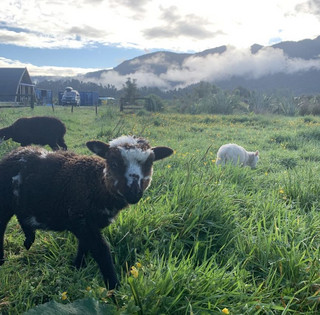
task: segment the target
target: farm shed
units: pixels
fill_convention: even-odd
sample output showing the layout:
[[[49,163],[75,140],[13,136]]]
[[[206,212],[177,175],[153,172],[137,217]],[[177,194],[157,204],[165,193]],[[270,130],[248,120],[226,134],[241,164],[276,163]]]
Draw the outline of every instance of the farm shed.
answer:
[[[32,82],[29,74],[27,68],[0,68],[0,102],[12,102],[19,103],[31,102],[34,97],[34,86],[35,86]]]

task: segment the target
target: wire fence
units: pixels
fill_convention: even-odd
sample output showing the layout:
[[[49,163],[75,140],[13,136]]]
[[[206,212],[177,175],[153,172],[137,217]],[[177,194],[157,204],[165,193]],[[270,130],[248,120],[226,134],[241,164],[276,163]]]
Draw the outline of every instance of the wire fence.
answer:
[[[34,95],[26,94],[15,94],[11,95],[0,95],[0,108],[22,107],[29,107],[34,108],[35,104],[35,99]]]

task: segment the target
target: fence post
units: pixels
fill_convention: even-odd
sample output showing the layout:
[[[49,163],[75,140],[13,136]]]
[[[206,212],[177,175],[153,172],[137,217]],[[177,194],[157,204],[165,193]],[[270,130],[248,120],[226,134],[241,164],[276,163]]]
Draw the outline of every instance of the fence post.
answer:
[[[32,109],[34,109],[34,95],[31,95],[31,100],[30,104]]]

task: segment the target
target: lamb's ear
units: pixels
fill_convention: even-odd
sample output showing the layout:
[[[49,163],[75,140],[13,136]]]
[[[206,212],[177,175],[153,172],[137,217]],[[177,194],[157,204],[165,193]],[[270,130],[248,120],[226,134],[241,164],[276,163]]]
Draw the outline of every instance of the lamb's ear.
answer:
[[[89,150],[93,152],[99,156],[105,158],[106,156],[106,154],[109,149],[109,144],[105,143],[101,141],[88,141],[86,144]]]
[[[157,147],[153,147],[152,149],[155,155],[155,157],[154,161],[156,161],[165,158],[169,156],[173,153],[173,150],[171,148],[163,146],[159,146]]]
[[[257,156],[259,155],[259,151],[257,150],[254,155]]]

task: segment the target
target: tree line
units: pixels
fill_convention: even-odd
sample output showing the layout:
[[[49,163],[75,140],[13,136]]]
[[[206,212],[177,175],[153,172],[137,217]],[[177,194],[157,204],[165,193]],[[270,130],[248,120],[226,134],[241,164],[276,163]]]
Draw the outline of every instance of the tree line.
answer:
[[[320,95],[308,95],[294,96],[290,91],[282,90],[270,92],[265,92],[249,90],[240,86],[231,90],[222,89],[211,83],[207,82],[201,82],[182,88],[164,91],[156,87],[138,87],[137,80],[129,77],[120,90],[111,84],[105,85],[73,79],[52,81],[46,80],[37,84],[37,88],[52,90],[54,96],[58,96],[59,91],[63,91],[66,86],[71,86],[75,89],[81,91],[92,91],[96,92],[101,96],[108,96],[117,99],[124,98],[130,102],[136,97],[151,97],[153,106],[145,104],[145,110],[152,111],[161,111],[167,108],[180,113],[197,114],[225,114],[248,113],[252,112],[258,114],[262,114],[266,113],[287,115],[291,116],[298,115],[320,115]]]

